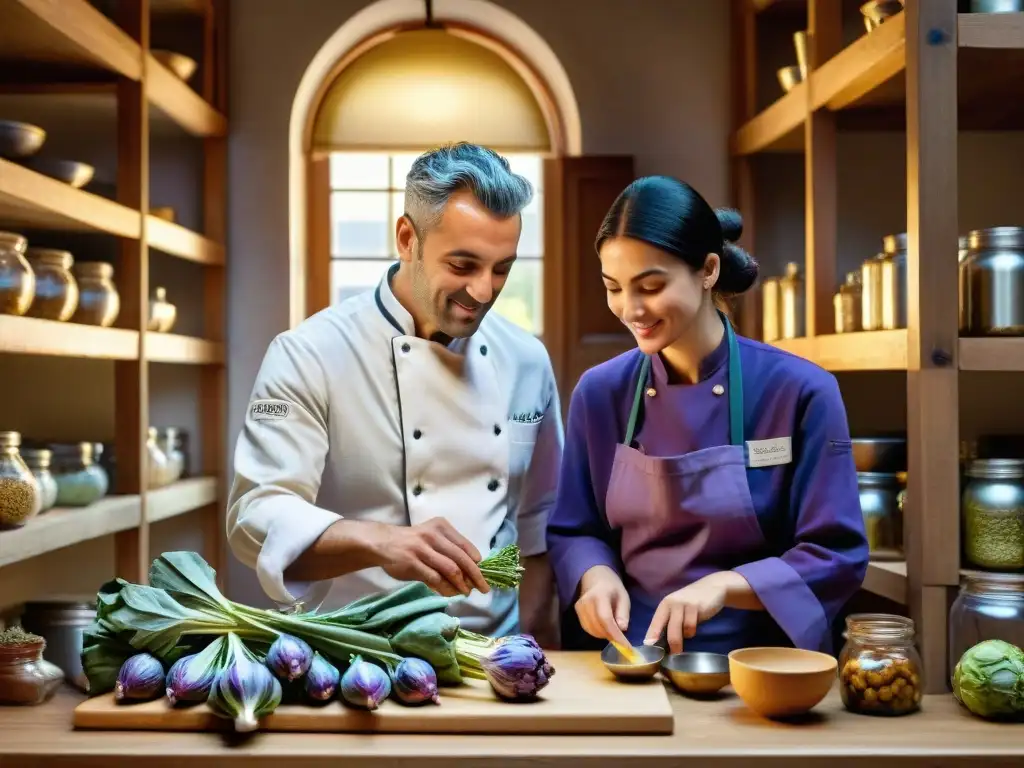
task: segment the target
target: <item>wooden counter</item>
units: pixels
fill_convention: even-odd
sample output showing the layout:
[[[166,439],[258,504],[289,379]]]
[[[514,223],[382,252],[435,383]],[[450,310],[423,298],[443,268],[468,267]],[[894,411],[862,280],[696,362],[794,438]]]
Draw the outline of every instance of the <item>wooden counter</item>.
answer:
[[[693,701],[671,693],[676,716],[675,734],[661,737],[447,736],[324,734],[258,734],[247,740],[231,742],[216,734],[184,733],[72,731],[71,712],[83,696],[65,689],[44,706],[23,708],[0,708],[0,767],[5,768],[75,766],[93,768],[206,768],[235,765],[246,768],[300,768],[343,765],[347,768],[397,768],[399,759],[409,760],[418,768],[450,768],[488,764],[542,768],[580,765],[590,768],[625,768],[679,765],[739,768],[753,764],[773,768],[871,766],[983,766],[994,768],[1024,765],[1024,724],[990,724],[961,711],[950,695],[925,697],[925,710],[909,717],[886,719],[847,714],[835,692],[802,723],[780,724],[756,718],[728,688],[726,695],[715,701]]]

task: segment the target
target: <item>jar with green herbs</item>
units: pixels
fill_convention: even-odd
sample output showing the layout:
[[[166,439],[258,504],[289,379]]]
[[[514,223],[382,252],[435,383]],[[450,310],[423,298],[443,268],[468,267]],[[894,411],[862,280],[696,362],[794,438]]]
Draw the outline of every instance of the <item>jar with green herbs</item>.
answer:
[[[39,513],[44,512],[50,509],[55,505],[57,497],[57,486],[56,481],[51,471],[52,452],[48,449],[26,449],[21,451],[23,459],[39,485],[40,492]]]
[[[53,470],[58,490],[56,503],[60,506],[77,507],[87,506],[102,498],[105,492],[100,478],[93,467],[93,443],[83,442],[69,445],[52,445],[53,457]]]
[[[77,308],[79,297],[78,284],[71,271],[73,256],[68,251],[42,248],[28,248],[27,257],[36,277],[35,297],[27,313],[29,316],[62,322],[70,319]]]
[[[0,232],[0,314],[22,316],[28,311],[34,299],[36,282],[33,270],[26,258],[27,239],[15,233]]]
[[[922,662],[914,643],[915,632],[913,619],[891,614],[852,614],[846,618],[845,644],[838,659],[841,698],[846,709],[854,713],[887,716],[905,715],[919,710],[923,691]]]
[[[38,483],[20,455],[21,435],[14,431],[0,432],[0,528],[11,528],[23,526],[40,511],[40,489]]]
[[[964,554],[969,565],[981,569],[1007,571],[1024,569],[1024,459],[976,459],[970,463],[966,474],[968,479],[962,495]]]

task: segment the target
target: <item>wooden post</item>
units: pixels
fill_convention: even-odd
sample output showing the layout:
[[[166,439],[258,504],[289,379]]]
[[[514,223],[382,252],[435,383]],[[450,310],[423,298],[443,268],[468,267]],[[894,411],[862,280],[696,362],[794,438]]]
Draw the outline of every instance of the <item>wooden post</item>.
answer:
[[[837,160],[835,115],[827,109],[813,110],[814,95],[810,81],[806,90],[808,115],[805,124],[805,301],[806,333],[808,337],[835,332],[832,298],[836,288],[837,236]],[[841,5],[833,0],[810,0],[808,5],[807,56],[809,74],[841,50],[842,40]]]
[[[957,246],[958,235],[957,0],[908,0],[906,7],[908,306],[908,363],[907,386],[908,438],[908,480],[905,516],[909,607],[918,629],[929,694],[948,690],[946,618],[948,589],[959,582],[959,522],[958,327]]]
[[[146,489],[148,470],[146,443],[149,418],[148,365],[146,361],[146,321],[148,317],[149,274],[146,217],[149,207],[149,107],[147,97],[146,59],[149,48],[149,0],[132,0],[119,5],[119,23],[140,45],[142,71],[140,81],[120,76],[117,87],[117,114],[118,148],[117,201],[142,213],[140,239],[120,238],[116,279],[120,295],[121,308],[118,325],[139,331],[138,360],[115,362],[115,400],[116,404],[115,453],[117,459],[116,494],[138,494],[140,501],[140,523],[138,528],[118,533],[115,538],[115,567],[118,576],[137,583],[146,583],[149,569],[149,527],[147,517]]]

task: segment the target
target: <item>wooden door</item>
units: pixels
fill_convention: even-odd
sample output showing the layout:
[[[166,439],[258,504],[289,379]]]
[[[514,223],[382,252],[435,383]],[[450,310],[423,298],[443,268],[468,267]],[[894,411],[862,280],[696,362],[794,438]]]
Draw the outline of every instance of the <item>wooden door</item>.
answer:
[[[563,410],[567,410],[570,395],[581,374],[587,369],[635,346],[634,337],[609,310],[594,243],[601,222],[619,193],[635,178],[633,157],[625,156],[581,156],[545,160],[544,172],[544,236],[545,240],[544,319],[543,339],[551,356],[563,404]]]

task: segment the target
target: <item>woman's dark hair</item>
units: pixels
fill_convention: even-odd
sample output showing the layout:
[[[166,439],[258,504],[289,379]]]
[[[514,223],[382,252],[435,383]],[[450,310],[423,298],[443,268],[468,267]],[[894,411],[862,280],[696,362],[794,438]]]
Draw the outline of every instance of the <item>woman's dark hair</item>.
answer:
[[[618,197],[606,215],[599,230],[595,244],[598,252],[605,240],[611,237],[624,236],[645,242],[681,259],[696,271],[703,268],[708,253],[719,253],[721,265],[715,292],[726,295],[742,294],[753,285],[758,275],[758,266],[754,259],[735,243],[742,233],[742,218],[737,211],[730,209],[713,209],[697,191],[684,182],[669,176],[646,176],[633,181]]]

